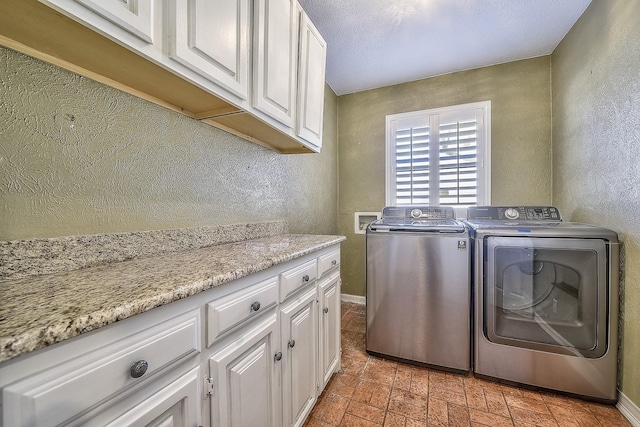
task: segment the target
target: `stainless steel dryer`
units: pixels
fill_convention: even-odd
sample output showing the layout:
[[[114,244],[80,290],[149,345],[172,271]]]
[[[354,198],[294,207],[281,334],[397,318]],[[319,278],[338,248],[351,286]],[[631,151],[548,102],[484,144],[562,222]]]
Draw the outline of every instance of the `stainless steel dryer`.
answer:
[[[454,212],[452,207],[415,206],[411,207],[385,207],[381,219],[370,224],[366,236],[366,352],[457,371],[469,371],[471,358],[470,347],[471,320],[470,315],[470,262],[468,233],[463,223],[454,219]]]
[[[468,209],[466,222],[471,230],[473,278],[475,297],[474,336],[474,371],[480,375],[574,394],[608,402],[616,402],[618,299],[618,259],[619,247],[616,232],[592,225],[563,221],[557,209],[550,206],[505,207],[479,206]]]

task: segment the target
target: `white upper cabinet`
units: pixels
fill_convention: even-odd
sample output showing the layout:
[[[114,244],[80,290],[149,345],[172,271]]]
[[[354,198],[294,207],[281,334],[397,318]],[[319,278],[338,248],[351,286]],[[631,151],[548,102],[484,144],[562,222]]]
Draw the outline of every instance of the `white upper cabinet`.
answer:
[[[250,37],[250,0],[171,0],[169,14],[169,56],[204,77],[211,80],[245,101],[248,97]]]
[[[282,153],[320,152],[322,144],[326,51],[327,45],[296,0],[39,0],[35,3],[13,0],[0,18],[0,44],[9,39],[9,47],[50,62],[224,130]],[[12,22],[22,22],[23,16],[30,16],[34,25],[7,25]],[[41,8],[38,3],[43,3],[52,9]],[[60,13],[73,20],[61,19]]]
[[[293,129],[295,124],[295,111],[297,76],[298,42],[298,16],[296,0],[255,0],[254,47],[254,83],[253,104],[255,108]]]
[[[129,33],[150,44],[153,44],[154,0],[76,0],[73,2],[62,0],[45,0],[42,2],[59,7],[79,18],[83,18],[82,6],[86,7]]]
[[[298,80],[298,91],[296,129],[296,134],[300,137],[320,148],[322,144],[323,119],[326,55],[327,46],[324,40],[305,12],[301,10],[300,27],[300,46]]]

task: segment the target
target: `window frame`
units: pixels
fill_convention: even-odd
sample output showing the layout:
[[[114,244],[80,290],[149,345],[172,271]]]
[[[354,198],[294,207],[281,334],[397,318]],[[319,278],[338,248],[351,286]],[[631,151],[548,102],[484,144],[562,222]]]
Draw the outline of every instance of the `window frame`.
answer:
[[[385,190],[386,206],[397,206],[396,187],[396,125],[398,121],[421,121],[429,124],[430,138],[432,129],[436,130],[436,139],[439,135],[439,116],[449,116],[457,114],[467,114],[475,109],[476,117],[480,117],[481,121],[478,125],[478,130],[476,143],[477,151],[477,198],[476,205],[491,205],[491,100],[476,102],[396,114],[386,116],[385,135],[386,152],[385,167],[385,178],[386,186]],[[467,205],[454,205],[456,216],[464,218]],[[400,206],[411,206],[404,204]]]

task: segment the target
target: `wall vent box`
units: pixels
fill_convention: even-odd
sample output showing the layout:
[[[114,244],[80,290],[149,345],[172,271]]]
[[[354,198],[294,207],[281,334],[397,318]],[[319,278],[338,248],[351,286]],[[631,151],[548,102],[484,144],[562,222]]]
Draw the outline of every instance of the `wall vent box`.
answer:
[[[373,221],[381,218],[381,212],[354,212],[354,234],[365,234],[367,226]]]

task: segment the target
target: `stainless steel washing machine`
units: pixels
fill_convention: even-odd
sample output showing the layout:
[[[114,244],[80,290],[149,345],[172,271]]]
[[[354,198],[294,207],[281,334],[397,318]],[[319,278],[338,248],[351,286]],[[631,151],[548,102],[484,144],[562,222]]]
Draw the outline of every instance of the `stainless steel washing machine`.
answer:
[[[470,273],[469,236],[463,222],[455,220],[453,207],[414,206],[410,207],[384,207],[382,218],[369,225],[366,236],[366,350],[370,353],[456,371],[469,371],[471,362],[470,341],[471,325],[470,310]]]
[[[574,222],[563,222],[557,208],[549,206],[499,207],[481,206],[468,209],[466,222],[471,234],[474,295],[475,300],[474,331],[474,370],[478,375],[565,392],[607,402],[616,402],[618,300],[618,261],[619,247],[616,233],[605,228]]]

